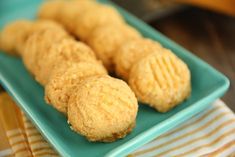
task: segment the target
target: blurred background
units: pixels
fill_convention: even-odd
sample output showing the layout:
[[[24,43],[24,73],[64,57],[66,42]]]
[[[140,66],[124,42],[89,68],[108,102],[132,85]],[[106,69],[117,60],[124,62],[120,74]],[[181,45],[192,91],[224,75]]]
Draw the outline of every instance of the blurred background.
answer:
[[[231,84],[229,90],[221,99],[235,112],[235,0],[111,0],[113,1],[145,21],[171,39],[181,45],[207,62],[226,75],[230,80]]]

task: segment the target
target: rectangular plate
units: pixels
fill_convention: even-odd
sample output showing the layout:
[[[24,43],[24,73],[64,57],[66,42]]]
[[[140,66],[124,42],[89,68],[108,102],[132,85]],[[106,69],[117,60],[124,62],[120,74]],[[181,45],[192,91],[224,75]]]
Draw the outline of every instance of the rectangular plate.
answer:
[[[166,47],[170,49],[178,56],[187,63],[191,71],[192,79],[192,95],[188,100],[172,110],[170,112],[162,114],[146,106],[140,104],[139,109],[136,128],[134,129],[132,133],[125,138],[112,143],[95,143],[89,142],[83,137],[70,130],[66,121],[66,117],[44,102],[43,95],[43,89],[27,72],[20,59],[16,58],[0,53],[0,79],[1,83],[36,126],[45,137],[60,154],[67,157],[82,156],[90,157],[99,156],[124,156],[148,142],[183,122],[204,109],[213,101],[217,98],[223,95],[229,86],[229,82],[226,77],[198,58],[183,48],[173,42],[149,26],[128,13],[119,7],[115,6],[125,18],[128,23],[137,29],[146,37],[151,38],[159,42]],[[38,6],[43,2],[39,0],[30,1],[32,0],[14,0],[8,1],[6,0],[1,2],[0,13],[0,26],[1,28],[7,23],[14,20],[23,18],[34,19],[35,17]],[[111,2],[103,2],[113,5]]]

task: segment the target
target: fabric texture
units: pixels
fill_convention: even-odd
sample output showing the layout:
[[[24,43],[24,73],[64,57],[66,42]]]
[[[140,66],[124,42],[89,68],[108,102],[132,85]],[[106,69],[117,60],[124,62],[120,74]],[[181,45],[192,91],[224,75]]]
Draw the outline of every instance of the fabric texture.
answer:
[[[7,139],[8,139],[8,143],[5,142],[5,146],[4,149],[0,147],[0,157],[3,156],[27,157],[54,157],[59,156],[44,139],[38,131],[32,124],[25,115],[16,105],[11,99],[9,95],[5,93],[1,93],[3,94],[0,94],[0,122],[5,132],[0,132],[0,137],[4,138],[4,134]],[[6,150],[6,145],[10,146]]]
[[[168,132],[148,143],[129,155],[130,156],[146,157],[151,156],[161,157],[170,156],[188,157],[203,156],[201,157],[228,156],[232,157],[235,156],[235,115],[221,100],[217,100],[207,109],[176,128]],[[24,156],[37,157],[55,157],[60,155],[47,143],[38,131],[26,116],[11,99],[7,93],[2,93],[0,96],[0,144],[0,157],[5,156],[14,157],[12,156],[20,157]]]

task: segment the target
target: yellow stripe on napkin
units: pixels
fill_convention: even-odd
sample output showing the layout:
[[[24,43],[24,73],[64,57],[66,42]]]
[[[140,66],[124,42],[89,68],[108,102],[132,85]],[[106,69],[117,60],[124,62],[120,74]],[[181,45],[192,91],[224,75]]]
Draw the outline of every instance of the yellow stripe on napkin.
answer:
[[[177,128],[159,137],[152,141],[133,153],[132,156],[154,156],[158,157],[171,156],[179,157],[198,156],[221,156],[221,154],[226,154],[222,156],[229,156],[235,149],[235,117],[233,112],[229,109],[220,101],[216,101],[213,106],[204,112],[199,115],[195,116],[184,124]]]
[[[49,155],[50,157],[54,157],[58,156],[58,155],[44,139],[35,127],[28,119],[22,111],[22,113],[23,121],[25,130],[28,140],[33,156],[42,156]]]
[[[13,152],[16,157],[20,157],[24,156],[25,157],[32,156],[31,153],[30,149],[29,149],[26,137],[24,131],[22,119],[19,113],[20,113],[20,111],[16,106],[7,93],[3,93],[1,94],[0,95],[0,115],[1,123],[2,123],[11,147]]]
[[[14,156],[19,157],[55,157],[59,156],[44,139],[38,131],[16,105],[11,99],[9,95],[7,93],[3,93],[1,94],[0,95],[0,119],[6,133],[7,138],[9,142],[14,155]]]
[[[0,142],[1,140],[0,145],[0,156],[5,156],[3,157],[8,156],[10,156],[12,154],[12,150],[8,141],[8,139],[6,135],[5,131],[2,125],[1,126],[1,121],[0,123]]]

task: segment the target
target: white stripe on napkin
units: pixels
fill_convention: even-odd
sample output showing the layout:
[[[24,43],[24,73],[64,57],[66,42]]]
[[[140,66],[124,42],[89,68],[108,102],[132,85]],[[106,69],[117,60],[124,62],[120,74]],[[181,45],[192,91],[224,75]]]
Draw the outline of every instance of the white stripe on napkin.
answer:
[[[235,117],[232,111],[226,107],[224,103],[218,100],[212,105],[212,106],[200,114],[195,116],[187,122],[179,127],[157,138],[153,141],[147,144],[140,149],[136,151],[131,155],[140,157],[153,156],[161,157],[162,156],[202,156],[207,154],[214,153],[215,154],[217,150],[220,150],[220,154],[222,153],[226,155],[232,152],[235,145],[235,128]],[[231,146],[227,146],[225,145],[232,142]]]

